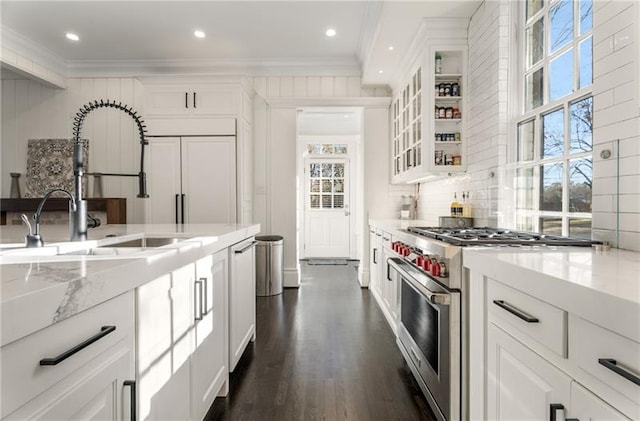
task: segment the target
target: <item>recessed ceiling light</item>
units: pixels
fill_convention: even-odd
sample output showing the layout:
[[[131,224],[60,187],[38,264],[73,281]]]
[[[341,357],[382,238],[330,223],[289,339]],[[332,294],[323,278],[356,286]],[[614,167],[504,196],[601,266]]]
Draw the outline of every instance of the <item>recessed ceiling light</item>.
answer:
[[[394,50],[394,46],[392,45],[391,44],[388,48],[389,51],[393,51]]]
[[[68,32],[68,33],[65,34],[66,38],[73,41],[79,41],[79,36],[76,34]]]
[[[379,74],[383,74],[385,72],[383,70],[379,70],[378,72]]]
[[[336,34],[337,33],[335,29],[331,28],[328,28],[325,33],[327,37],[334,37]]]
[[[203,31],[199,30],[195,30],[194,32],[194,36],[198,38],[205,38],[205,33]]]

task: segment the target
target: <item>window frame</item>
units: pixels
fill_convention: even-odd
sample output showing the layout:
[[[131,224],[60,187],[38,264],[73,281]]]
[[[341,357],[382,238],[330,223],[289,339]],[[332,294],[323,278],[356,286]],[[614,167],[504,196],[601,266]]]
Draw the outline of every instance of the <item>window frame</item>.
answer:
[[[510,167],[513,168],[513,200],[515,213],[512,226],[521,228],[521,218],[531,218],[531,226],[533,231],[541,232],[540,219],[546,217],[562,219],[562,235],[569,236],[569,220],[575,218],[592,219],[592,212],[569,212],[569,201],[570,163],[577,159],[591,158],[593,163],[593,151],[570,153],[571,125],[571,106],[589,97],[593,99],[593,24],[590,29],[580,34],[580,1],[572,0],[574,17],[573,37],[570,41],[550,54],[550,45],[551,23],[549,19],[549,11],[564,0],[545,0],[542,8],[527,19],[527,1],[517,2],[516,48],[517,53],[517,105],[512,108],[515,112],[511,133],[515,134],[509,157]],[[561,162],[563,166],[562,181],[562,211],[540,210],[541,176],[542,166]],[[550,78],[549,69],[552,61],[571,49],[573,53],[573,92],[550,102]],[[564,131],[563,154],[553,157],[542,157],[543,137],[543,117],[560,109],[564,109]],[[527,39],[527,31],[541,18],[543,18],[543,57],[528,68]],[[526,78],[541,68],[543,69],[543,104],[526,111]],[[528,184],[533,186],[533,209],[519,209],[518,195],[521,187],[518,173],[533,167],[533,180]],[[592,47],[591,74],[591,83],[580,89],[580,45],[590,37]],[[534,125],[533,140],[533,160],[520,160],[520,125],[532,121]],[[593,4],[590,18],[593,22]]]

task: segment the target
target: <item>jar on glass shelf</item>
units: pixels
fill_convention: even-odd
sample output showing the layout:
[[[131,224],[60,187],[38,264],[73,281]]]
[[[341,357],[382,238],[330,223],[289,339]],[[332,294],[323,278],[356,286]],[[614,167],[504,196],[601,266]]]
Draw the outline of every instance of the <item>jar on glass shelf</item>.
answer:
[[[454,109],[451,107],[446,107],[445,112],[445,117],[443,118],[449,119],[453,118],[454,114]]]
[[[453,107],[452,112],[452,118],[458,119],[461,118],[461,114],[458,107]]]

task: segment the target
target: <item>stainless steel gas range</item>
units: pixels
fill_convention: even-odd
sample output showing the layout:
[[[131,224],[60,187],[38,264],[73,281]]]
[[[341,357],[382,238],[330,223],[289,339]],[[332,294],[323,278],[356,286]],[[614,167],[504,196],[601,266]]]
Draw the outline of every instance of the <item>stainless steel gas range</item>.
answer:
[[[443,420],[467,419],[466,404],[468,391],[463,387],[467,382],[466,351],[468,310],[465,284],[466,280],[462,265],[462,248],[466,246],[516,247],[529,246],[541,247],[554,246],[590,246],[598,242],[589,240],[531,233],[504,229],[480,228],[409,227],[407,231],[409,235],[402,236],[402,241],[392,241],[392,249],[397,255],[388,259],[389,276],[395,276],[398,287],[398,312],[397,341],[405,359],[438,419]]]

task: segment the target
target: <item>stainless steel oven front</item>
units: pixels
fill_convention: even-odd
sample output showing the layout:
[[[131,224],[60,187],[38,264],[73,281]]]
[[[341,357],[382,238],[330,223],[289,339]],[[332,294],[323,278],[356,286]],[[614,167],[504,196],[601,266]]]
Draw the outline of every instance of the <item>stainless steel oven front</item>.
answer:
[[[403,355],[438,419],[443,420],[456,420],[461,418],[461,306],[460,291],[448,289],[403,259],[397,258],[388,259],[390,275],[396,277],[398,288],[399,319],[397,328],[398,344]]]

